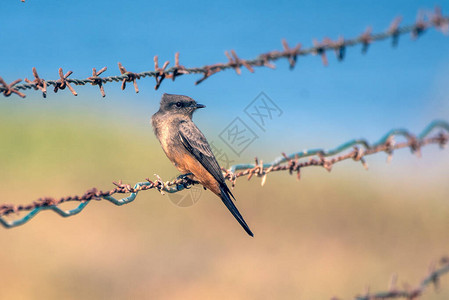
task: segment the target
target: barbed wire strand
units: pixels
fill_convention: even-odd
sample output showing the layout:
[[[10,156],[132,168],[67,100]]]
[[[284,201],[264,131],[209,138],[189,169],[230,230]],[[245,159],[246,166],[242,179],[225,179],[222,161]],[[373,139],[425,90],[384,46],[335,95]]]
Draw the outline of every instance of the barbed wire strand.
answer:
[[[321,42],[313,40],[314,47],[302,48],[302,44],[298,44],[294,48],[290,48],[286,40],[282,40],[283,51],[276,50],[261,54],[254,59],[241,59],[234,50],[224,52],[228,59],[228,63],[219,63],[197,67],[187,68],[179,64],[179,53],[175,53],[175,65],[167,69],[170,61],[165,61],[162,67],[159,67],[158,55],[154,57],[154,70],[137,73],[128,71],[119,61],[118,65],[121,75],[115,76],[100,77],[99,75],[107,70],[105,66],[99,73],[93,68],[92,76],[85,79],[67,78],[73,73],[69,70],[64,76],[60,67],[58,71],[59,75],[59,80],[45,80],[38,76],[36,68],[32,68],[34,80],[25,79],[25,83],[19,84],[20,78],[8,85],[0,76],[0,92],[5,96],[16,94],[21,97],[26,97],[20,90],[30,89],[41,90],[44,98],[47,94],[47,86],[54,86],[54,92],[68,88],[75,97],[77,93],[70,84],[79,85],[89,84],[99,86],[102,97],[106,97],[103,85],[110,82],[122,82],[121,89],[125,90],[127,82],[132,82],[136,93],[140,92],[136,81],[146,77],[154,77],[156,81],[155,90],[159,88],[164,79],[170,78],[174,81],[176,77],[187,74],[203,74],[201,78],[194,83],[199,84],[216,73],[229,69],[234,69],[237,74],[241,74],[241,68],[244,67],[254,73],[254,67],[262,67],[275,68],[274,62],[280,59],[287,59],[292,70],[295,66],[298,56],[315,55],[321,56],[324,65],[328,65],[327,53],[330,49],[334,51],[339,61],[344,59],[347,47],[362,45],[362,53],[366,53],[370,45],[375,42],[391,38],[393,47],[398,45],[399,36],[411,33],[413,39],[417,38],[428,29],[434,28],[446,34],[449,30],[449,16],[443,16],[440,8],[436,7],[433,12],[426,12],[420,11],[414,24],[400,27],[401,17],[395,18],[387,30],[379,33],[372,33],[372,28],[368,27],[360,36],[350,39],[339,38],[335,41],[325,37]]]
[[[397,274],[393,274],[390,281],[388,290],[372,293],[371,294],[369,286],[366,291],[363,295],[358,295],[353,299],[358,300],[375,300],[398,299],[406,299],[410,300],[417,299],[422,296],[427,288],[433,285],[438,292],[439,287],[440,277],[449,273],[449,257],[445,256],[439,260],[439,267],[437,268],[435,263],[432,263],[429,268],[428,273],[424,278],[417,286],[413,287],[406,283],[404,283],[402,289],[397,287],[397,282],[398,278]],[[330,299],[333,300],[341,300],[337,296]]]
[[[441,120],[431,122],[417,137],[404,129],[391,130],[377,142],[371,145],[364,139],[353,139],[331,150],[317,149],[306,150],[289,155],[284,154],[270,163],[264,163],[256,157],[254,164],[241,164],[232,166],[229,170],[223,169],[225,178],[231,182],[234,188],[237,178],[247,176],[248,180],[254,176],[261,177],[261,185],[265,184],[268,174],[279,171],[287,171],[291,174],[296,173],[299,180],[303,168],[313,166],[320,166],[330,171],[336,163],[350,159],[361,162],[363,166],[367,168],[365,157],[382,151],[388,154],[388,162],[396,149],[409,148],[414,153],[420,155],[422,147],[432,144],[436,144],[443,147],[449,142],[449,123]],[[100,191],[96,188],[92,188],[82,195],[64,197],[57,199],[49,197],[41,198],[27,205],[0,204],[0,223],[7,228],[15,227],[24,224],[41,211],[46,210],[52,210],[64,218],[80,213],[92,200],[106,200],[116,205],[120,206],[134,201],[140,191],[155,189],[162,193],[176,193],[198,183],[185,177],[181,177],[171,181],[164,182],[159,176],[155,175],[157,179],[153,181],[147,178],[145,182],[140,182],[132,186],[121,181],[112,183],[117,187],[108,191]],[[58,207],[59,204],[74,201],[81,202],[76,208],[66,211]],[[15,220],[7,221],[5,217],[17,213],[28,211],[26,215]],[[126,197],[117,200],[111,195],[131,193]],[[397,137],[406,138],[403,142],[396,142]],[[441,131],[431,135],[429,135],[438,129]],[[342,153],[351,148],[353,149],[346,153]],[[306,161],[300,160],[309,157]]]

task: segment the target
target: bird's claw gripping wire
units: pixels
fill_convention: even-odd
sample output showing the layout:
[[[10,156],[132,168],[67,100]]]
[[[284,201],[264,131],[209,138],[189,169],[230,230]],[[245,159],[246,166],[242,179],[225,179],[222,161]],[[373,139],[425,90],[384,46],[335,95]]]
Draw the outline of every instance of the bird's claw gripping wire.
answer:
[[[187,174],[182,174],[178,176],[176,182],[176,186],[177,190],[179,190],[181,185],[183,188],[181,189],[190,189],[192,185],[200,183],[198,181],[194,180],[188,176],[193,176],[193,173],[185,173]],[[179,183],[177,182],[180,181]]]

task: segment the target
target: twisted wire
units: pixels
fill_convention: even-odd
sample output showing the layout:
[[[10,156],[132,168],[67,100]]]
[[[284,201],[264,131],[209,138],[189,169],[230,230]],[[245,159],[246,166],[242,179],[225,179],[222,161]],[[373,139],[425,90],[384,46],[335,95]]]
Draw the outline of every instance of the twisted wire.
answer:
[[[154,56],[154,70],[137,73],[128,71],[119,62],[118,64],[121,75],[101,77],[99,75],[108,69],[104,67],[98,74],[93,67],[92,76],[84,79],[67,78],[72,74],[72,70],[63,75],[61,67],[59,71],[59,80],[45,80],[39,77],[35,68],[33,68],[34,81],[25,79],[26,83],[20,83],[20,78],[9,85],[0,78],[0,92],[5,96],[9,96],[14,93],[22,97],[26,96],[19,91],[31,89],[41,90],[45,98],[47,94],[47,86],[53,86],[55,92],[66,87],[76,96],[77,94],[70,84],[79,85],[89,84],[99,86],[103,98],[105,94],[103,85],[110,82],[122,82],[122,91],[126,86],[126,82],[133,82],[135,90],[138,93],[137,80],[147,77],[154,77],[156,81],[155,89],[159,88],[163,80],[167,78],[174,80],[179,76],[187,74],[203,74],[201,78],[194,83],[199,84],[216,73],[229,69],[233,69],[240,75],[242,66],[254,73],[254,67],[264,67],[275,68],[273,62],[282,59],[287,59],[292,70],[296,66],[297,56],[316,55],[322,56],[324,66],[328,64],[326,53],[330,50],[334,50],[338,60],[343,60],[347,47],[362,45],[362,52],[366,53],[370,44],[390,38],[392,39],[392,45],[397,46],[400,35],[411,34],[414,39],[424,33],[427,29],[434,28],[447,34],[449,23],[449,16],[443,16],[438,6],[434,12],[425,13],[420,12],[415,23],[407,26],[399,26],[400,18],[394,19],[387,31],[376,33],[371,33],[371,27],[357,37],[350,39],[345,39],[341,37],[336,41],[326,38],[321,42],[314,40],[314,46],[307,48],[302,48],[300,44],[291,49],[286,40],[282,40],[283,50],[276,50],[261,54],[255,58],[246,60],[239,57],[234,50],[225,53],[228,59],[228,63],[219,63],[196,67],[187,68],[179,64],[179,53],[175,53],[175,65],[167,69],[169,61],[164,62],[163,67],[159,67],[158,56]]]
[[[254,164],[246,164],[234,165],[228,170],[223,169],[225,178],[231,181],[234,187],[238,178],[246,175],[249,181],[254,175],[262,178],[262,186],[266,182],[268,174],[278,171],[287,171],[291,174],[295,172],[299,180],[302,168],[313,166],[321,166],[330,172],[334,164],[349,159],[360,162],[367,169],[366,156],[381,152],[387,153],[390,160],[395,150],[408,147],[414,153],[419,154],[422,147],[432,144],[442,147],[446,145],[449,139],[449,122],[438,120],[431,123],[417,136],[404,129],[391,130],[378,141],[372,145],[364,139],[354,139],[330,150],[318,149],[306,150],[288,155],[284,154],[270,163],[265,164],[256,158]],[[24,224],[40,212],[44,210],[51,210],[63,217],[67,217],[75,215],[82,211],[92,200],[106,200],[116,205],[120,206],[134,201],[140,191],[155,189],[162,193],[175,193],[183,190],[198,182],[182,177],[175,180],[165,182],[156,174],[157,180],[153,181],[147,178],[145,182],[139,182],[133,186],[120,182],[112,182],[117,187],[108,191],[101,191],[93,187],[82,195],[64,197],[57,199],[49,197],[41,198],[27,205],[0,204],[0,223],[7,228],[15,227]],[[69,210],[62,210],[57,205],[72,201],[81,202],[76,208]],[[5,217],[25,211],[29,212],[24,216],[8,222]],[[114,198],[113,194],[127,194],[131,195],[118,199]],[[395,141],[398,136],[406,140],[402,142]],[[308,160],[299,161],[308,157]],[[346,153],[349,148],[353,149]],[[438,133],[433,132],[439,129]]]
[[[366,292],[362,295],[356,295],[354,299],[357,300],[376,300],[399,299],[406,299],[411,300],[420,298],[429,287],[433,285],[437,291],[439,287],[441,277],[449,273],[449,257],[445,256],[439,260],[438,265],[434,263],[430,265],[428,273],[424,277],[418,285],[413,287],[406,283],[403,284],[403,288],[398,288],[397,283],[398,278],[397,274],[393,274],[390,281],[388,290],[375,292],[370,292],[369,286],[366,288]],[[341,298],[336,297],[332,297],[331,300],[341,300]]]

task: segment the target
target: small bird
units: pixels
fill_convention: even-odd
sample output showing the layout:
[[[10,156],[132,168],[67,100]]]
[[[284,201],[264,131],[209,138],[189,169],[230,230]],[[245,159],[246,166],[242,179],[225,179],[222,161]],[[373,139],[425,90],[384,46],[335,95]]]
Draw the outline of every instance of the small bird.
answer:
[[[164,94],[162,97],[159,110],[152,116],[151,120],[154,132],[160,143],[165,153],[170,160],[180,172],[189,178],[197,181],[217,195],[248,234],[253,237],[253,234],[231,199],[231,197],[235,199],[225,182],[222,171],[204,135],[192,121],[192,115],[197,109],[206,107],[201,104],[197,104],[195,100],[187,96],[181,95]]]

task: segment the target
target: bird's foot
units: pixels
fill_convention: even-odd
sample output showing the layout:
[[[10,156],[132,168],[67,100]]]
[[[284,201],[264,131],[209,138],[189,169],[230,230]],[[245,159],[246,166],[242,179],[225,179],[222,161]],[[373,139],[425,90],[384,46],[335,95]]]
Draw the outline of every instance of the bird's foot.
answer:
[[[185,173],[187,174],[182,174],[177,177],[177,180],[182,180],[182,183],[176,185],[178,189],[178,186],[182,186],[185,189],[190,189],[193,184],[195,184],[199,183],[199,182],[188,177],[193,175],[193,173]]]

